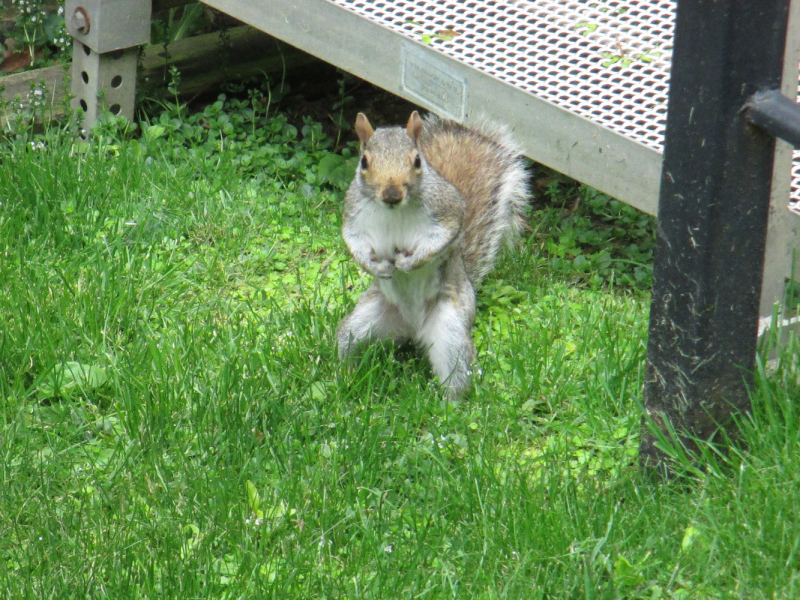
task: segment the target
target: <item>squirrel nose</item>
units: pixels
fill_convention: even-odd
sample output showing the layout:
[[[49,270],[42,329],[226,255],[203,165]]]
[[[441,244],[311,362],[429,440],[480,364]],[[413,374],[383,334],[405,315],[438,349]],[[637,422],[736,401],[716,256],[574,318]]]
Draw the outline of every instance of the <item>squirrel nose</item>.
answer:
[[[404,193],[400,186],[396,185],[389,185],[382,191],[381,198],[383,202],[390,206],[394,206],[402,201],[404,197]]]

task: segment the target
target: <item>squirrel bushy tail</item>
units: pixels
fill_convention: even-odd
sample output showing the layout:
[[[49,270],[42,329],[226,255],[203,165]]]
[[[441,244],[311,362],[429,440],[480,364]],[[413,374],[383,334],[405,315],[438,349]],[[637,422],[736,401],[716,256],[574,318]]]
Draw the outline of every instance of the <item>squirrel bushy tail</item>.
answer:
[[[528,176],[520,149],[503,126],[484,121],[470,123],[468,127],[453,121],[428,115],[419,142],[422,153],[434,169],[460,192],[466,203],[461,250],[466,272],[473,285],[477,286],[492,268],[502,245],[516,240],[524,225],[524,213],[529,199]]]

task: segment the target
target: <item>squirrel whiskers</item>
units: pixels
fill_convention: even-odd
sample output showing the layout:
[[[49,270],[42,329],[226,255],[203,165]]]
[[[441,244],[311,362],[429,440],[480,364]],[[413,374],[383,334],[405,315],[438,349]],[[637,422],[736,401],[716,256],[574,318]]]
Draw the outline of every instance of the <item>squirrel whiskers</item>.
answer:
[[[475,288],[492,267],[504,241],[514,240],[522,227],[524,211],[528,201],[527,175],[519,150],[504,129],[485,123],[469,128],[450,120],[428,117],[424,122],[415,110],[410,117],[406,128],[397,127],[373,129],[363,114],[358,115],[355,128],[362,147],[357,173],[347,192],[344,205],[343,237],[355,261],[375,278],[337,330],[340,358],[345,359],[364,342],[380,339],[412,342],[426,350],[433,370],[453,399],[467,390],[475,352],[471,332],[475,317]]]

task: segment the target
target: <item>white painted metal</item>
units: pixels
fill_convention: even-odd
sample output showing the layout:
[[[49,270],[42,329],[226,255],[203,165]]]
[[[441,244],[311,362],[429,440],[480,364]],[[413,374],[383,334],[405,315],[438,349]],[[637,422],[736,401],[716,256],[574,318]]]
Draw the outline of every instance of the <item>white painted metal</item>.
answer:
[[[113,114],[124,116],[132,120],[134,115],[138,46],[149,42],[152,7],[151,0],[66,0],[65,15],[68,32],[74,37],[71,73],[72,108],[82,110],[84,131],[89,132],[104,108]]]
[[[792,167],[792,184],[791,199],[789,207],[791,211],[799,215],[800,215],[800,151],[796,150],[794,152],[794,159]]]
[[[413,40],[429,44],[433,48],[479,70],[658,151],[662,148],[666,110],[675,3],[671,0],[645,2],[634,0],[521,0],[501,2],[480,1],[388,0],[384,1],[332,0],[337,4]]]
[[[136,47],[105,53],[98,53],[75,39],[73,46],[73,59],[71,69],[71,91],[73,96],[71,104],[74,109],[80,109],[83,115],[83,130],[88,132],[105,109],[115,115],[124,116],[133,121],[135,98],[137,66],[139,52]]]
[[[99,54],[103,54],[148,43],[150,39],[152,4],[151,0],[65,0],[65,20],[67,29],[70,35]]]

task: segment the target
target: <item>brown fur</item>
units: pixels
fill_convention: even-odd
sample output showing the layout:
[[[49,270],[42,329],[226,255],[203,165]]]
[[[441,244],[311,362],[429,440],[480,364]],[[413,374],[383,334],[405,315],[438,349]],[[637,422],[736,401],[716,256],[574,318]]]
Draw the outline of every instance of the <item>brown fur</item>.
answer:
[[[460,192],[465,201],[461,250],[467,273],[473,284],[478,284],[493,266],[503,238],[516,235],[522,222],[522,206],[517,204],[502,208],[498,207],[499,195],[503,175],[511,169],[518,168],[519,156],[490,137],[452,121],[434,118],[428,120],[419,142],[421,151],[431,166]]]

